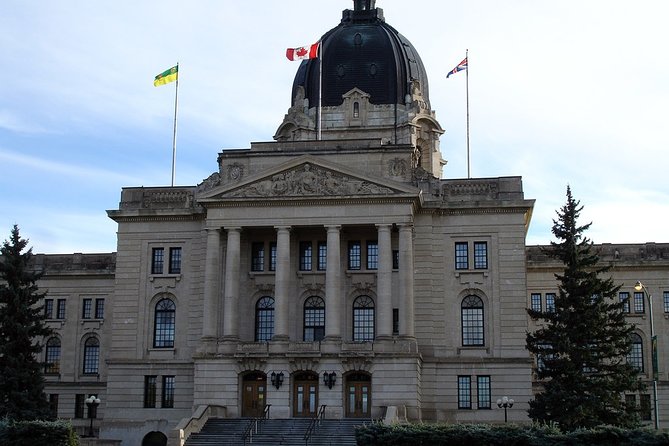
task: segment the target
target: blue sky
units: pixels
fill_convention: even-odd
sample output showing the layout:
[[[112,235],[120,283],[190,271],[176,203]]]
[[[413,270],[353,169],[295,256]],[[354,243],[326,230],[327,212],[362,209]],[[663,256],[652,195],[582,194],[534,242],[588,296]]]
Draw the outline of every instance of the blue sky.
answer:
[[[0,22],[0,239],[5,240],[15,222],[36,253],[109,252],[116,250],[116,227],[104,211],[118,207],[121,187],[170,185],[174,84],[156,88],[151,84],[154,76],[180,61],[179,114],[176,185],[195,185],[215,171],[217,153],[227,148],[248,148],[251,141],[270,141],[290,104],[290,91],[297,64],[285,60],[285,49],[316,42],[322,34],[339,23],[342,9],[353,7],[351,0],[153,1],[4,0]],[[582,222],[594,222],[588,236],[598,243],[669,242],[665,225],[669,214],[669,134],[667,127],[669,60],[666,56],[668,4],[664,1],[540,0],[473,0],[468,2],[444,0],[377,0],[388,22],[415,44],[429,73],[431,105],[446,132],[441,139],[442,155],[447,161],[443,178],[466,178],[465,73],[444,77],[470,50],[471,171],[473,177],[522,176],[526,198],[537,199],[527,243],[549,243],[555,210],[564,203],[567,183],[585,207]]]

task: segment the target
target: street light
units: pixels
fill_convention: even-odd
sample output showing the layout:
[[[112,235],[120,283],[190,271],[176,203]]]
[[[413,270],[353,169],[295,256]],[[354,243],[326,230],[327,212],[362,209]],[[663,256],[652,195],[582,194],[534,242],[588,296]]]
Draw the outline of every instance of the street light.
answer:
[[[513,399],[509,399],[506,395],[500,399],[497,400],[497,406],[500,408],[504,408],[505,422],[506,424],[508,420],[507,414],[507,410],[513,407],[514,401]]]
[[[88,408],[88,416],[90,419],[89,437],[94,437],[93,425],[93,421],[97,415],[97,408],[101,401],[96,395],[90,395],[85,401]]]
[[[642,291],[648,300],[649,306],[650,327],[652,362],[653,384],[653,396],[654,418],[654,425],[655,429],[659,429],[658,405],[657,400],[657,389],[658,369],[657,346],[657,339],[654,330],[653,305],[652,295],[649,292],[645,285],[638,280],[634,287],[635,291]]]

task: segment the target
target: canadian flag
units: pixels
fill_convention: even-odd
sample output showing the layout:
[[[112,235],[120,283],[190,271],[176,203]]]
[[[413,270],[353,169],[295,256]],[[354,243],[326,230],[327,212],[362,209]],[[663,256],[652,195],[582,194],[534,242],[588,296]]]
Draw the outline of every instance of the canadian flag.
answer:
[[[291,61],[307,59],[312,59],[318,57],[318,51],[320,42],[318,42],[309,46],[305,46],[296,48],[288,48],[286,51],[286,57]]]

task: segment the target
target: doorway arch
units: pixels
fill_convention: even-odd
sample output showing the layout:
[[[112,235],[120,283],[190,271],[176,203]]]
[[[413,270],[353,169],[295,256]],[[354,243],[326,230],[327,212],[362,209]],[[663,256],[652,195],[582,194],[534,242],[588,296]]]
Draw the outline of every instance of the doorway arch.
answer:
[[[142,446],[167,446],[167,439],[166,435],[161,432],[157,431],[152,431],[145,435],[142,441]]]

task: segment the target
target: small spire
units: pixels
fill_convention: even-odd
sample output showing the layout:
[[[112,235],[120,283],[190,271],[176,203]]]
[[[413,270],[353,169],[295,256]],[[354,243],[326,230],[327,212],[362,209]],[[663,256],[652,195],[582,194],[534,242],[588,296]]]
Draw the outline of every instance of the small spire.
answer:
[[[375,8],[375,0],[354,0],[354,10],[357,11],[367,11],[371,10]]]

